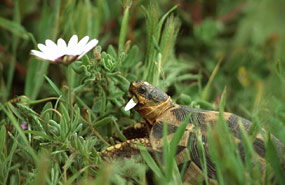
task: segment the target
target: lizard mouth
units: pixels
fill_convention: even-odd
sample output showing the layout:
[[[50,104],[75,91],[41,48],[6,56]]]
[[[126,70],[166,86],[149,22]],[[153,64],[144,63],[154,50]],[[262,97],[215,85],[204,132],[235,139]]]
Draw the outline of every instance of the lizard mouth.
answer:
[[[129,91],[130,95],[130,99],[126,106],[125,107],[125,111],[127,111],[133,108],[138,104],[140,105],[144,105],[148,102],[147,100],[141,92],[140,93],[138,89],[143,83],[144,87],[146,85],[150,85],[146,82],[142,81],[143,82],[133,82],[130,84]]]
[[[138,104],[138,99],[135,97],[137,96],[131,95],[132,96],[128,103],[126,105],[124,110],[127,111],[128,111],[133,108]]]
[[[136,95],[136,91],[137,87],[136,86],[136,82],[132,82],[130,85],[129,89],[130,95],[130,99],[126,105],[124,110],[127,111],[128,111],[136,106],[139,102],[139,100]]]

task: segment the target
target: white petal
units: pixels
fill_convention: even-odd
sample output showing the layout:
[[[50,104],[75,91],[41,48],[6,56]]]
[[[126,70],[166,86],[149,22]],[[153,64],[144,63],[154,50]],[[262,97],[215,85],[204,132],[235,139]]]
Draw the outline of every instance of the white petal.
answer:
[[[74,55],[79,55],[80,53],[80,51],[78,51],[77,46],[78,42],[78,38],[77,35],[73,35],[69,41],[67,48],[67,54],[69,55],[76,56]]]
[[[96,39],[94,39],[90,41],[84,48],[83,54],[82,52],[78,58],[79,59],[88,52],[92,49],[98,44],[98,40]]]
[[[57,40],[57,47],[58,45],[57,51],[55,57],[56,55],[55,59],[57,59],[63,56],[64,55],[68,54],[67,51],[67,46],[65,41],[61,38]]]
[[[78,41],[78,36],[77,35],[73,35],[69,41],[68,44],[68,48],[73,47],[76,45],[77,45]]]
[[[31,50],[31,55],[32,55],[42,58],[42,56],[44,56],[42,52],[35,50]]]
[[[37,45],[41,52],[42,51],[44,53],[48,51],[48,50],[47,46],[43,45],[44,44],[39,44]]]
[[[52,60],[54,60],[58,58],[58,57],[62,55],[60,52],[61,52],[57,45],[52,41],[48,39],[48,40],[45,41],[48,51],[44,54],[49,55],[46,57],[48,57]]]
[[[48,39],[45,41],[47,47],[55,49],[57,48],[57,45],[52,41]]]
[[[80,55],[84,52],[84,49],[88,42],[89,38],[89,36],[86,36],[82,38],[77,45],[75,49],[77,54]]]
[[[56,53],[54,52],[55,50],[54,48],[50,47],[47,46],[42,44],[38,44],[38,47],[42,52],[45,56],[45,58],[48,58],[52,60],[53,58],[57,58],[55,57]]]
[[[66,51],[67,46],[65,41],[61,38],[57,40],[57,45],[59,50],[60,49],[62,51]]]
[[[133,106],[134,108],[137,103],[135,103],[135,102],[132,97],[129,102],[127,104],[124,110],[127,111],[133,108]]]
[[[36,50],[31,50],[31,54],[37,57],[45,60],[49,60],[52,61],[48,56],[41,52]]]
[[[82,53],[85,46],[88,42],[89,38],[89,36],[85,36],[85,37],[81,39],[77,45],[77,49],[81,50],[80,51],[80,53]]]

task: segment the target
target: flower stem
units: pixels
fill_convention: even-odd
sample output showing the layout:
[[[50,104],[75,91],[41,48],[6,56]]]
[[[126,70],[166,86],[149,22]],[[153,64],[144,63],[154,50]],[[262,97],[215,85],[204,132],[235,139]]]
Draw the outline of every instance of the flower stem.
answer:
[[[68,96],[70,111],[70,121],[72,125],[73,115],[73,108],[72,93],[72,69],[71,65],[68,65],[67,68],[67,75],[68,91]]]

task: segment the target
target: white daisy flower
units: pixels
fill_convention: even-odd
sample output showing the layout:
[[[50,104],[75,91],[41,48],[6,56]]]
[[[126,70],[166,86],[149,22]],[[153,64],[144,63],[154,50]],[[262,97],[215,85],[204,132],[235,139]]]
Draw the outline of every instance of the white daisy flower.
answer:
[[[73,35],[69,41],[68,44],[61,38],[57,39],[57,44],[50,40],[49,39],[45,41],[45,45],[43,44],[39,44],[37,45],[40,51],[35,50],[31,50],[31,54],[41,59],[47,60],[53,62],[59,63],[68,64],[80,58],[92,49],[98,44],[98,40],[94,39],[88,42],[90,36],[86,36],[83,38],[78,42],[78,37],[77,35]]]

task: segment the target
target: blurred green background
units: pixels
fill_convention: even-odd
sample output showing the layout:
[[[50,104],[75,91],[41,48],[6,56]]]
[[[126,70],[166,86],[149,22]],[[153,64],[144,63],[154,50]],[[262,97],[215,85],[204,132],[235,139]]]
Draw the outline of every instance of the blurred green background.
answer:
[[[201,74],[202,85],[206,84],[219,59],[223,60],[212,85],[207,100],[214,101],[226,85],[228,89],[228,106],[235,111],[240,111],[244,108],[252,112],[258,107],[265,96],[276,95],[280,100],[284,100],[284,95],[280,79],[276,78],[276,66],[279,59],[282,66],[284,62],[284,27],[283,12],[284,2],[280,0],[268,1],[198,1],[172,1],[162,0],[158,1],[157,16],[160,17],[172,7],[178,4],[178,8],[171,14],[176,16],[179,22],[176,26],[180,26],[174,48],[173,55],[168,55],[165,60],[169,63],[173,60],[191,66],[191,69],[183,71],[180,75],[167,81],[167,86],[174,85],[172,94],[187,94],[193,96],[188,89],[194,82],[183,78],[183,74]],[[1,97],[2,103],[21,94],[29,95],[33,99],[39,98],[39,94],[44,97],[49,96],[48,90],[44,93],[38,89],[45,89],[44,85],[30,91],[29,82],[29,74],[36,73],[31,76],[39,76],[47,73],[59,83],[62,79],[61,75],[57,73],[54,65],[46,66],[29,55],[30,49],[36,49],[36,43],[43,43],[47,38],[55,41],[60,37],[68,39],[75,33],[81,38],[86,35],[99,40],[104,51],[110,43],[116,48],[118,44],[124,2],[118,1],[63,1],[11,1],[1,2],[1,32],[0,36],[1,44]],[[139,54],[136,58],[137,62],[145,61],[146,54],[146,21],[141,6],[147,6],[147,1],[133,1],[129,12],[130,16],[128,22],[126,39],[139,47]],[[171,73],[165,64],[164,68],[166,80]]]
[[[136,80],[147,80],[165,90],[177,103],[198,108],[218,110],[222,92],[226,87],[226,111],[235,113],[251,120],[257,120],[285,144],[285,76],[284,72],[285,44],[284,0],[211,0],[161,0],[157,1],[139,0],[21,0],[2,0],[0,4],[0,76],[1,128],[12,133],[17,131],[7,127],[10,123],[12,127],[23,122],[29,122],[31,128],[42,130],[50,129],[42,120],[47,114],[43,112],[49,109],[57,109],[58,100],[48,104],[30,102],[53,97],[60,97],[73,102],[74,108],[80,112],[70,110],[67,104],[61,106],[59,112],[70,111],[74,113],[67,119],[74,120],[73,115],[83,115],[89,124],[93,124],[103,120],[100,124],[109,128],[97,131],[104,137],[111,135],[125,125],[130,125],[134,120],[128,120],[129,114],[124,112],[122,108],[127,100],[129,82]],[[81,38],[86,35],[99,40],[99,46],[80,62],[72,63],[71,86],[67,87],[69,82],[65,76],[68,71],[65,66],[41,61],[30,55],[30,49],[37,49],[37,43],[43,43],[47,38],[56,41],[60,37],[68,41],[73,34],[77,34]],[[18,134],[14,140],[2,139],[6,144],[2,159],[6,158]],[[40,133],[30,133],[27,142],[37,151],[41,150],[39,146],[42,141],[33,142],[31,135]],[[92,129],[83,126],[80,136],[92,136]],[[12,106],[13,100],[22,103],[27,107]],[[67,93],[72,85],[73,100]],[[3,111],[6,105],[12,114]],[[98,146],[103,147],[103,143],[96,140]],[[26,170],[30,172],[33,167],[29,166]],[[115,123],[112,127],[108,126],[109,122]],[[66,138],[73,137],[66,132]],[[11,181],[11,175],[4,177]],[[2,173],[7,172],[2,165]],[[57,142],[65,142],[63,138]],[[138,120],[138,114],[133,119]],[[20,156],[18,160],[26,157]],[[13,114],[15,119],[10,118]],[[49,135],[47,130],[44,134]]]

